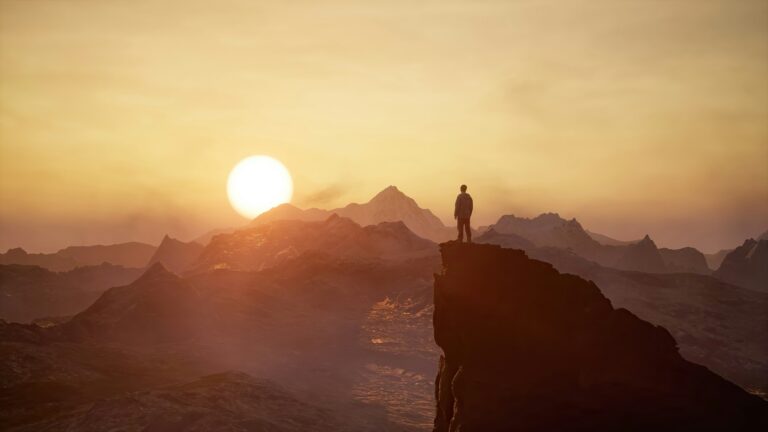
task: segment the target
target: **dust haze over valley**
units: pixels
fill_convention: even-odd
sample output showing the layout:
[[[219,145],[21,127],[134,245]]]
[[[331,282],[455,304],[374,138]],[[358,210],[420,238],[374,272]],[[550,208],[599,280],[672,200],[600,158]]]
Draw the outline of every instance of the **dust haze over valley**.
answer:
[[[768,80],[768,3],[762,0],[596,1],[236,1],[0,1],[0,430],[366,432],[698,430],[768,431]],[[457,239],[457,225],[472,227]]]

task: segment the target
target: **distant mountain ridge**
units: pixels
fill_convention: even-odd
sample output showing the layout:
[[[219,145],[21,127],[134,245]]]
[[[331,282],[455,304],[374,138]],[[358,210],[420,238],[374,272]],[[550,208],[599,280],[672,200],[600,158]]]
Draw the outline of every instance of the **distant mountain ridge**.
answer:
[[[453,236],[453,230],[445,226],[441,220],[428,209],[421,208],[416,201],[402,192],[395,186],[388,186],[364,204],[351,203],[344,207],[327,210],[312,208],[303,210],[290,204],[283,204],[272,209],[255,218],[250,225],[256,225],[277,220],[287,220],[318,221],[327,219],[332,213],[353,221],[362,226],[374,225],[384,222],[402,222],[418,236],[437,242],[447,240]]]
[[[0,264],[11,264],[36,265],[54,271],[68,271],[80,266],[88,266],[99,265],[105,262],[116,265],[127,267],[140,268],[145,266],[147,262],[155,251],[156,247],[148,244],[137,242],[128,242],[109,245],[71,246],[50,254],[29,254],[22,248],[9,249],[5,254],[0,253]]]
[[[659,249],[648,234],[641,240],[630,242],[606,241],[604,245],[595,239],[601,237],[588,233],[576,219],[567,220],[562,218],[556,213],[545,213],[531,219],[517,217],[513,215],[505,215],[489,228],[494,234],[479,236],[477,241],[500,244],[511,247],[507,241],[499,237],[499,235],[515,235],[528,241],[539,247],[555,247],[572,251],[587,259],[594,261],[603,265],[620,269],[655,273],[678,272],[690,272],[708,275],[710,271],[706,264],[706,257],[694,248],[672,249]]]
[[[123,285],[133,280],[141,274],[141,269],[125,267],[104,263],[97,266],[84,266],[65,272],[54,272],[38,266],[20,265],[0,265],[0,319],[19,322],[28,322],[41,318],[73,315],[81,311],[93,302],[104,291],[113,286]]]

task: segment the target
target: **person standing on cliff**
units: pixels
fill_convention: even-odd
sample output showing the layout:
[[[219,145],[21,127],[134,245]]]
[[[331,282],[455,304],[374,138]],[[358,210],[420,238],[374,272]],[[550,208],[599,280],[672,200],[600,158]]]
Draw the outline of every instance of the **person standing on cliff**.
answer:
[[[471,243],[471,235],[470,220],[473,209],[473,201],[471,196],[467,193],[466,194],[467,186],[462,184],[460,188],[461,192],[456,198],[455,205],[454,217],[457,221],[458,237],[458,242],[463,242],[464,231],[466,233],[468,243]]]

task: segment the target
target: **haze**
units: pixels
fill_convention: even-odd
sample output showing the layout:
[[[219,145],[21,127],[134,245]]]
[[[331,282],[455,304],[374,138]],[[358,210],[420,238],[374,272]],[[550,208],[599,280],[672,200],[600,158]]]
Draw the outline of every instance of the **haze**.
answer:
[[[459,183],[468,183],[476,204],[475,225],[492,223],[503,213],[530,217],[548,210],[579,219],[586,228],[622,239],[636,239],[648,232],[662,247],[694,246],[709,251],[735,246],[768,227],[768,1],[501,1],[275,2],[14,1],[0,0],[0,250],[21,245],[29,251],[50,251],[69,245],[137,240],[156,244],[165,233],[188,239],[211,229],[246,223],[228,204],[225,187],[228,171],[244,156],[263,153],[283,161],[295,179],[294,205],[331,208],[365,200],[392,183],[449,223]]]

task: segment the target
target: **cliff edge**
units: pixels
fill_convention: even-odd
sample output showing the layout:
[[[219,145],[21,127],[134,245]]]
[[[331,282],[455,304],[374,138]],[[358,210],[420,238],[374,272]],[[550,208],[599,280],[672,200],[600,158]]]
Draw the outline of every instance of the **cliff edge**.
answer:
[[[437,408],[434,432],[552,431],[760,430],[768,424],[768,403],[724,379],[704,367],[687,361],[680,356],[675,340],[665,328],[643,321],[625,309],[615,309],[595,284],[575,276],[557,272],[550,264],[528,258],[523,251],[484,244],[463,244],[448,242],[440,245],[443,264],[443,274],[435,275],[434,296],[434,321],[435,341],[443,349],[436,381]]]

